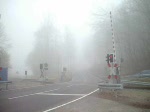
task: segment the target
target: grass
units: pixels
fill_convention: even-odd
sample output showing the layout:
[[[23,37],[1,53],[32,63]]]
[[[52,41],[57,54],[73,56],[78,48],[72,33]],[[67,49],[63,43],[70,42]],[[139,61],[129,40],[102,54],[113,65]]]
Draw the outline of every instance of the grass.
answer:
[[[148,90],[131,89],[130,89],[125,89],[121,91],[118,91],[117,97],[115,97],[115,93],[111,92],[103,92],[99,94],[99,97],[106,99],[107,99],[119,102],[125,104],[139,108],[141,108],[150,109],[150,91]]]

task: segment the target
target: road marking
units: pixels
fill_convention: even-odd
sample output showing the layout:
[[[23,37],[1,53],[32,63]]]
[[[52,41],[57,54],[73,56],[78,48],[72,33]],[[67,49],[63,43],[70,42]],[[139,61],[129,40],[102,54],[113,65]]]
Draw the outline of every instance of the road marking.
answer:
[[[35,95],[47,92],[55,91],[60,89],[61,88],[56,88],[58,89],[55,89],[47,91],[37,93],[25,95],[15,97],[7,98],[11,100],[12,99],[20,98],[23,97],[28,96]],[[69,87],[74,86],[72,85],[68,86],[66,87]]]
[[[32,86],[25,87],[21,88],[12,89],[6,90],[1,90],[0,92],[7,91],[11,91],[20,89],[24,89],[29,88],[42,86],[55,85],[53,84],[43,84],[45,85]],[[63,82],[65,83],[55,83],[59,85],[64,84],[70,84],[67,82]]]
[[[41,93],[54,91],[59,90],[61,88],[56,88],[58,89],[55,89],[47,91],[37,93],[31,94],[20,96],[8,98],[9,99],[11,99],[9,100],[19,98],[27,96],[36,95]],[[72,85],[68,86],[66,87],[69,87],[74,86]]]
[[[20,88],[13,89],[5,90],[0,91],[1,92],[5,91],[9,91],[21,89],[30,88],[42,86],[52,85],[51,84],[48,84],[44,85],[32,86]]]
[[[55,89],[47,91],[37,93],[25,95],[15,97],[7,98],[11,100],[12,99],[20,98],[23,97],[28,96],[35,95],[48,92],[59,90],[61,88],[56,88],[58,89]],[[69,87],[74,86],[72,85],[68,86],[66,87]]]
[[[73,84],[73,86],[98,86],[95,84]]]
[[[49,93],[37,93],[40,95],[46,95],[59,96],[83,96],[87,94],[61,94]]]
[[[20,98],[27,96],[36,95],[41,93],[54,91],[59,90],[61,88],[56,88],[58,89],[55,89],[47,91],[37,93],[25,95],[15,97],[7,98],[10,100]]]
[[[63,104],[50,109],[43,111],[44,112],[49,112],[53,110],[57,109],[70,104],[77,101],[82,99],[90,95],[99,90],[100,89],[97,89],[81,97],[71,101]]]
[[[68,85],[70,86],[66,86],[68,87],[72,87],[74,85]]]

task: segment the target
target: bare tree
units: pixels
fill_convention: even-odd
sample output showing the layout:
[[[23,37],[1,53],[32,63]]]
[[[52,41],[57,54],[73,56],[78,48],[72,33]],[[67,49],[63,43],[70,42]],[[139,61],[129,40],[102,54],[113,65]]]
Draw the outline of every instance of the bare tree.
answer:
[[[120,6],[116,8],[113,12],[113,24],[115,36],[116,48],[118,54],[118,59],[123,58],[124,58],[124,62],[122,64],[122,73],[126,75],[133,74],[145,69],[150,69],[150,62],[149,58],[150,54],[150,39],[149,35],[150,23],[150,13],[149,15],[150,7],[150,1],[148,0],[124,0]],[[109,10],[108,13],[102,16],[95,16],[99,19],[100,17],[100,21],[97,21],[97,27],[99,27],[95,34],[95,41],[93,42],[97,43],[99,40],[99,45],[100,45],[104,44],[100,42],[101,40],[100,36],[101,37],[105,38],[105,45],[104,50],[105,48],[108,54],[109,52],[109,48],[111,52],[110,46],[112,49],[111,44],[111,33],[109,25],[110,24],[109,15]],[[101,49],[100,47],[95,51],[99,51]]]
[[[57,45],[61,42],[57,41],[59,40],[58,35],[59,34],[57,30],[52,23],[48,22],[45,22],[43,25],[35,34],[36,37],[35,44],[33,51],[29,54],[27,61],[27,63],[31,68],[34,74],[38,74],[39,76],[40,72],[39,65],[44,63],[48,63],[49,65],[48,73],[51,74],[55,75],[57,70],[58,72],[57,66],[58,60],[57,55],[58,57],[58,53],[59,51],[57,47],[56,49]]]
[[[0,23],[0,66],[5,67],[9,67],[10,63],[9,65],[9,60],[10,58],[8,52],[9,47],[10,49],[10,45],[8,41],[8,37],[7,39],[6,34],[4,31],[4,25],[3,27],[2,23]]]

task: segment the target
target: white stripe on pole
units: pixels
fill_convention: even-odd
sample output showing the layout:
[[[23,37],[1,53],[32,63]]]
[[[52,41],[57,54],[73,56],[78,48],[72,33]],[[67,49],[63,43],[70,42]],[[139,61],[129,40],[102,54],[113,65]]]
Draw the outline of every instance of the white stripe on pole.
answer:
[[[113,48],[114,56],[114,62],[116,62],[116,53],[115,44],[114,33],[112,20],[112,14],[110,10],[110,17],[111,25],[112,37]]]

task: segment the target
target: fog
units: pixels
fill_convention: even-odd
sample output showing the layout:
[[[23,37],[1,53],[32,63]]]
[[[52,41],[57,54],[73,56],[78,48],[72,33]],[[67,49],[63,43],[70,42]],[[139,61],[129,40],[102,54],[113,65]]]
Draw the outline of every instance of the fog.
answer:
[[[8,38],[12,46],[9,50],[9,54],[11,55],[10,60],[10,64],[12,69],[16,72],[17,71],[22,73],[20,74],[23,74],[25,70],[29,69],[27,65],[26,64],[26,60],[28,55],[32,50],[34,46],[35,42],[35,36],[34,34],[43,23],[48,19],[54,23],[61,32],[63,32],[64,28],[67,27],[72,31],[75,38],[76,43],[77,43],[76,47],[78,54],[77,53],[78,56],[82,55],[82,48],[84,44],[86,39],[90,37],[91,33],[90,24],[91,24],[90,20],[92,15],[92,13],[94,6],[96,6],[97,2],[99,2],[101,6],[102,5],[104,4],[103,1],[83,0],[78,1],[62,0],[48,1],[50,0],[32,0],[34,1],[26,0],[1,0],[0,3],[1,22],[4,26],[5,31]]]
[[[87,72],[92,73],[98,75],[102,74],[106,74],[106,64],[105,57],[108,52],[112,52],[111,28],[110,27],[110,17],[109,12],[111,11],[113,15],[113,21],[115,32],[117,55],[118,63],[124,52],[127,48],[123,47],[128,43],[134,41],[133,36],[136,40],[136,35],[126,32],[129,24],[131,25],[130,30],[134,30],[132,31],[137,32],[141,29],[136,28],[135,31],[133,27],[135,26],[136,22],[132,25],[132,18],[141,15],[139,13],[148,9],[141,8],[136,14],[130,13],[133,12],[128,10],[138,9],[138,3],[142,6],[139,1],[135,3],[133,1],[133,6],[126,1],[120,0],[81,0],[31,0],[0,0],[0,11],[1,17],[0,21],[4,27],[3,29],[12,47],[7,50],[10,55],[10,63],[9,65],[10,71],[14,73],[14,75],[18,72],[20,76],[24,76],[24,71],[27,70],[29,75],[35,75],[39,77],[40,72],[39,69],[39,64],[47,62],[51,65],[56,65],[50,67],[49,70],[49,74],[56,74],[60,74],[63,67],[67,67],[69,71],[74,73],[78,71]],[[127,74],[135,73],[136,70],[132,70],[126,71],[127,67],[129,65],[129,55],[134,56],[129,49],[127,56],[124,57],[126,61],[124,64],[124,73]],[[144,21],[145,16],[141,16],[141,20],[139,19],[136,21]],[[137,47],[131,43],[133,45],[129,46],[135,50]],[[123,36],[124,35],[128,35],[128,40]],[[145,69],[140,67],[140,63],[139,65],[140,70]],[[143,25],[146,23],[142,22],[141,24]],[[130,37],[133,39],[130,41]],[[143,42],[147,42],[144,39]],[[138,57],[142,59],[144,57]],[[145,34],[145,39],[147,38]],[[127,22],[128,24],[124,23]],[[123,34],[122,36],[121,31]]]

